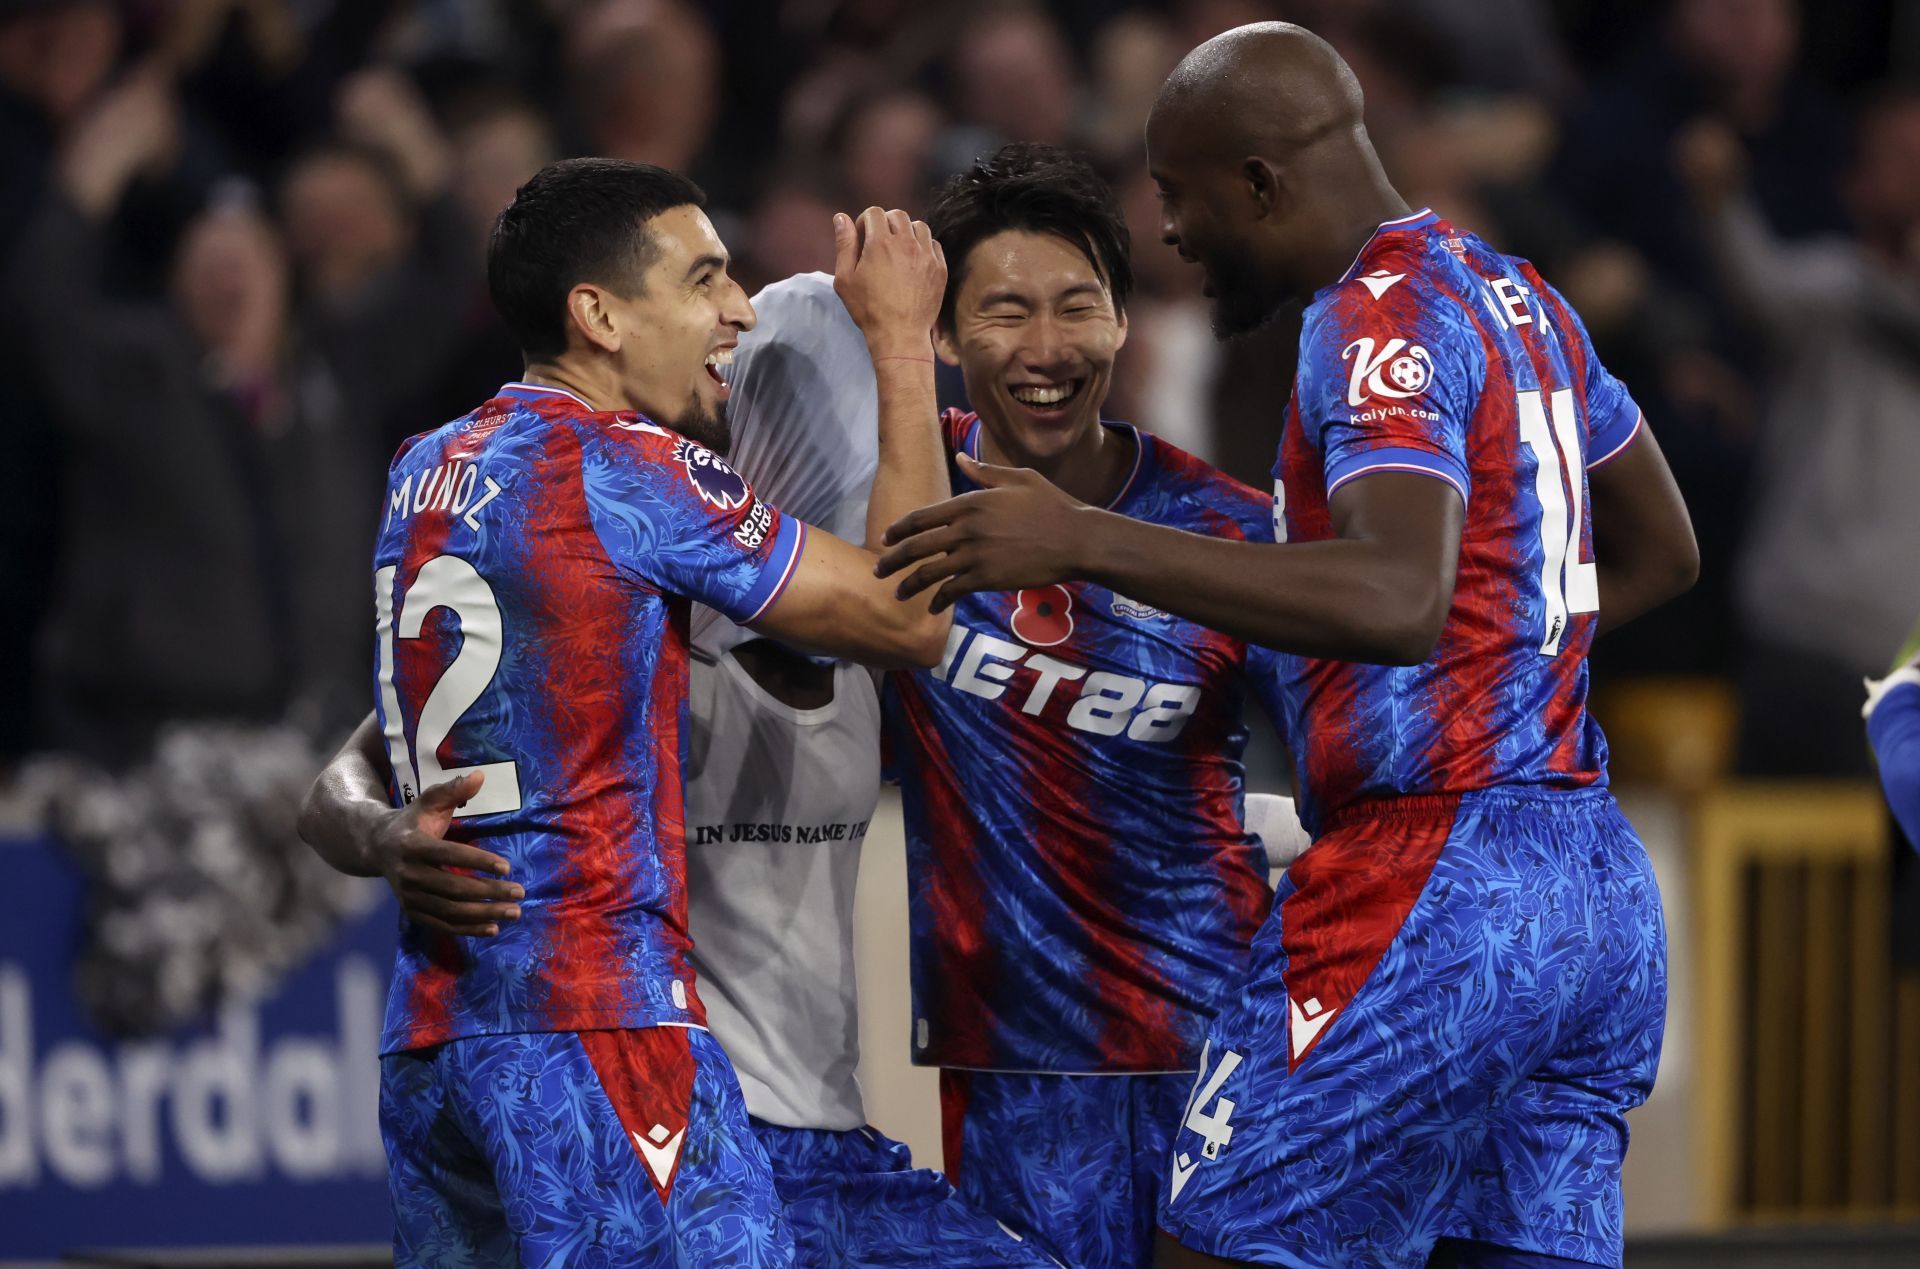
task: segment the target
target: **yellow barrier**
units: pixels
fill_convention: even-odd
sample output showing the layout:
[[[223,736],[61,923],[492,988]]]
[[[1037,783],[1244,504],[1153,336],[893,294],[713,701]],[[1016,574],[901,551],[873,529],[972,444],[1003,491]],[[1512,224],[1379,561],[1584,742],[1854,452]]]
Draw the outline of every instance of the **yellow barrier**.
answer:
[[[1889,941],[1890,841],[1879,790],[1865,782],[1734,783],[1704,792],[1694,804],[1693,881],[1698,1025],[1697,1146],[1709,1218],[1718,1225],[1788,1220],[1892,1218],[1920,1210],[1920,979],[1893,983]]]

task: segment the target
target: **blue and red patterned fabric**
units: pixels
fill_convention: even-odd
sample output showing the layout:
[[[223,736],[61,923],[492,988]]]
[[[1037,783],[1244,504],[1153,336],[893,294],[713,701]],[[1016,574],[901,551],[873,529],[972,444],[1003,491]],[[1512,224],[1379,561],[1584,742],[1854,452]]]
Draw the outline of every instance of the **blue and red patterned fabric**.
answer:
[[[1441,1236],[1602,1264],[1619,1263],[1624,1113],[1646,1099],[1657,1067],[1665,1004],[1665,946],[1658,891],[1645,851],[1606,790],[1605,741],[1586,709],[1587,663],[1599,606],[1585,474],[1631,444],[1643,422],[1629,395],[1597,361],[1578,318],[1535,271],[1426,212],[1382,225],[1344,277],[1309,306],[1276,475],[1276,535],[1285,542],[1335,537],[1330,504],[1342,484],[1375,472],[1412,472],[1449,484],[1465,504],[1454,596],[1437,645],[1423,664],[1399,668],[1279,656],[1277,689],[1294,752],[1302,817],[1317,840],[1288,870],[1239,997],[1223,1007],[1174,1143],[1162,1227],[1191,1248],[1258,1264],[1420,1266]]]
[[[1419,1267],[1442,1236],[1609,1266],[1622,1260],[1620,1170],[1629,1137],[1624,1113],[1646,1100],[1657,1068],[1666,1004],[1665,937],[1657,885],[1644,849],[1606,790],[1512,789],[1361,804],[1338,814],[1280,884],[1275,918],[1261,931],[1247,988],[1220,1012],[1174,1139],[1161,1226],[1188,1247],[1235,1260],[1316,1269],[1322,1266]]]
[[[1190,1074],[1096,1076],[947,1070],[940,1072],[945,1163],[949,1178],[969,1203],[993,1215],[1064,1265],[1080,1269],[1134,1269],[1152,1262],[1157,1202],[1164,1184],[1168,1146],[1193,1083]]]
[[[869,1127],[846,1130],[791,1128],[752,1119],[753,1129],[771,1164],[776,1188],[794,1233],[798,1269],[886,1269],[915,1263],[950,1269],[1049,1269],[1057,1263],[1033,1242],[995,1220],[985,1207],[967,1202],[940,1172],[914,1167],[908,1147]]]
[[[687,624],[691,597],[744,624],[770,606],[797,565],[805,529],[758,499],[743,479],[705,448],[630,413],[600,413],[559,389],[513,384],[470,415],[406,443],[392,464],[375,558],[379,716],[387,738],[398,802],[464,769],[483,769],[486,782],[450,834],[505,856],[526,892],[521,918],[488,939],[456,939],[403,920],[382,1051],[411,1049],[472,1035],[696,1024],[704,1020],[687,959],[682,768],[687,734]]]
[[[381,1115],[395,1215],[395,1260],[400,1269],[507,1269],[520,1266],[685,1269],[715,1265],[769,1267],[793,1265],[793,1240],[765,1154],[751,1130],[733,1071],[711,1035],[699,1029],[665,1026],[647,1029],[475,1036],[426,1050],[392,1053],[382,1060]]]
[[[910,877],[915,1062],[949,1067],[1052,1072],[1145,1073],[1192,1070],[1208,1015],[1245,970],[1247,945],[1270,905],[1262,848],[1242,828],[1244,725],[1250,657],[1247,645],[1089,582],[968,596],[956,603],[946,656],[935,670],[891,674],[884,704],[890,769],[902,786]],[[1158,438],[1124,425],[1105,425],[1137,450],[1131,477],[1109,506],[1120,514],[1213,536],[1260,540],[1271,532],[1268,500]],[[981,423],[951,411],[943,421],[949,448],[978,456]],[[972,487],[954,466],[955,491]]]
[[[1276,523],[1282,541],[1311,542],[1334,537],[1329,501],[1340,485],[1374,471],[1413,471],[1442,480],[1459,492],[1466,510],[1451,612],[1432,656],[1412,668],[1283,657],[1279,695],[1298,770],[1300,811],[1309,831],[1351,800],[1404,794],[1453,793],[1508,784],[1574,788],[1606,784],[1606,742],[1586,710],[1587,662],[1599,610],[1584,473],[1622,451],[1638,433],[1642,416],[1623,386],[1599,363],[1578,317],[1528,263],[1505,256],[1428,212],[1383,225],[1339,283],[1320,292],[1304,316],[1300,364],[1275,471]]]

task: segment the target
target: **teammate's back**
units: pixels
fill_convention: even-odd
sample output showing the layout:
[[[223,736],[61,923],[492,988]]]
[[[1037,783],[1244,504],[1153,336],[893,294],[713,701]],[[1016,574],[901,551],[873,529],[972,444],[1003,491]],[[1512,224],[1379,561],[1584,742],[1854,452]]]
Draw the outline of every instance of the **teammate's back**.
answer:
[[[1506,784],[1576,787],[1605,783],[1605,742],[1586,709],[1586,657],[1596,630],[1599,601],[1584,473],[1621,450],[1639,428],[1640,411],[1596,358],[1578,318],[1532,268],[1428,212],[1382,226],[1338,284],[1321,291],[1305,315],[1300,372],[1276,471],[1276,494],[1285,510],[1281,541],[1321,541],[1335,537],[1329,504],[1338,487],[1369,472],[1412,470],[1438,477],[1459,491],[1465,510],[1451,611],[1432,653],[1418,666],[1395,667],[1301,658],[1291,660],[1281,695],[1301,750],[1308,822],[1358,797],[1466,791]]]

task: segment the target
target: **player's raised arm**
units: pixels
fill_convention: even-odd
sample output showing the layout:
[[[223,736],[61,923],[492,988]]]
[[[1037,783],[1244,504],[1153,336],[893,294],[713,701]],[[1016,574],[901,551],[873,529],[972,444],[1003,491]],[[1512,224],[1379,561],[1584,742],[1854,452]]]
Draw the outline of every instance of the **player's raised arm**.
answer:
[[[519,919],[523,887],[504,878],[509,864],[497,854],[442,838],[456,809],[478,791],[482,778],[475,773],[426,788],[406,809],[395,809],[388,800],[389,762],[376,716],[369,713],[316,780],[301,807],[297,828],[302,839],[336,870],[354,876],[384,876],[410,919],[450,934],[494,935],[502,922]],[[455,867],[481,875],[463,875]]]
[[[946,271],[943,255],[924,224],[902,213],[871,208],[858,219],[836,217],[836,289],[864,336],[873,362],[878,395],[879,457],[868,512],[868,540],[876,546],[885,527],[905,512],[945,498],[949,490],[935,407],[931,331],[944,290]],[[949,618],[930,611],[928,597],[898,599],[893,586],[874,576],[875,554],[818,530],[808,535],[792,578],[753,627],[797,646],[834,653],[882,667],[937,664],[944,651]]]

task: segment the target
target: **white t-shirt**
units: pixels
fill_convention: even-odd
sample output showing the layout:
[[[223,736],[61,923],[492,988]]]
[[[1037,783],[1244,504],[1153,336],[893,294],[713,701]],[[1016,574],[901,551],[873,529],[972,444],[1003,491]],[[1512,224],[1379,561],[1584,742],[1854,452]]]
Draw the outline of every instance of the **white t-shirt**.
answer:
[[[734,1064],[750,1115],[782,1126],[847,1130],[867,1122],[855,1073],[859,1061],[853,913],[859,853],[879,795],[879,706],[869,672],[844,663],[834,668],[834,699],[818,709],[797,710],[768,695],[729,651],[714,664],[695,659],[690,671],[691,734],[686,778],[687,889],[693,962],[710,1029]]]
[[[833,667],[833,702],[812,711],[787,707],[756,684],[730,650],[755,635],[696,605],[690,683],[691,735],[686,773],[687,885],[694,965],[710,1028],[734,1064],[750,1115],[782,1126],[846,1130],[866,1123],[855,1071],[859,1061],[852,911],[860,850],[879,793],[879,708],[870,673],[846,663]],[[730,370],[731,464],[781,511],[856,542],[864,536],[867,493],[877,465],[877,389],[865,342],[824,273],[774,282],[753,298],[758,324],[743,336]]]

